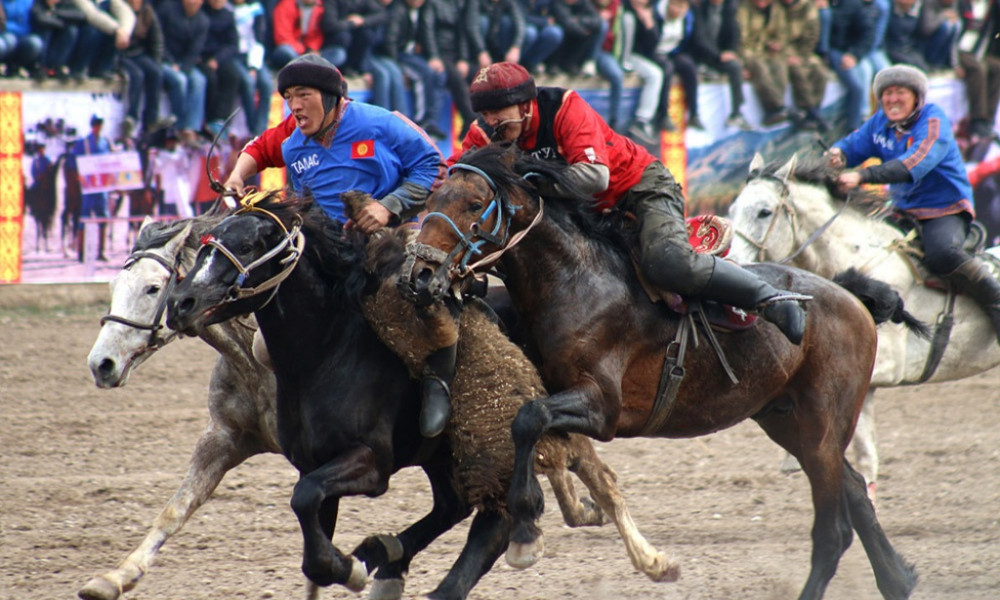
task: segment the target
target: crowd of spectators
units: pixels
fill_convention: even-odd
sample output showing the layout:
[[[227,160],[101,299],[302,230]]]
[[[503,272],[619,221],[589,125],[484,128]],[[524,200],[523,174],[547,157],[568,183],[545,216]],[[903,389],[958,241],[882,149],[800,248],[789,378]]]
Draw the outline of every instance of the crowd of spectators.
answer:
[[[128,125],[140,132],[175,126],[182,144],[216,133],[237,104],[242,107],[251,135],[265,129],[276,70],[303,53],[319,53],[351,77],[362,78],[370,92],[370,102],[405,114],[436,138],[444,135],[439,126],[446,90],[451,96],[466,129],[475,116],[467,98],[467,88],[478,69],[498,60],[517,61],[535,74],[599,77],[607,81],[611,97],[605,118],[614,128],[651,144],[661,131],[678,129],[667,109],[674,74],[683,85],[686,128],[704,128],[698,105],[698,84],[707,78],[723,78],[729,85],[727,128],[751,129],[744,113],[743,83],[748,81],[763,111],[761,128],[789,122],[800,129],[830,129],[819,110],[827,82],[836,77],[847,90],[842,121],[847,131],[859,125],[871,110],[869,89],[874,73],[891,63],[907,62],[928,71],[949,71],[967,84],[971,137],[992,139],[1000,89],[1000,0],[2,0],[0,19],[0,68],[4,77],[54,78],[68,82],[85,78],[124,78]],[[624,77],[632,72],[642,84],[632,111],[622,103]]]

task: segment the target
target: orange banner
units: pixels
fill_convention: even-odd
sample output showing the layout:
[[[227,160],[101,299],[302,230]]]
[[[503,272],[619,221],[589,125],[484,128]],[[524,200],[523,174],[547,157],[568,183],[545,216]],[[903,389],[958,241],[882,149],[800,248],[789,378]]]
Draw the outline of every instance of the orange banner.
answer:
[[[686,128],[685,113],[685,99],[683,89],[680,84],[675,83],[671,87],[668,113],[671,120],[677,125],[677,129],[672,132],[664,131],[661,140],[661,161],[669,170],[680,185],[686,188],[687,176],[687,151],[684,132]]]
[[[285,170],[270,168],[261,172],[260,177],[260,186],[262,190],[276,190],[285,187]],[[274,127],[280,124],[284,118],[284,99],[276,93],[271,96],[269,110],[268,127]]]
[[[21,96],[19,92],[0,92],[0,283],[15,283],[21,280],[21,235],[23,224],[23,184],[22,161],[23,150]]]

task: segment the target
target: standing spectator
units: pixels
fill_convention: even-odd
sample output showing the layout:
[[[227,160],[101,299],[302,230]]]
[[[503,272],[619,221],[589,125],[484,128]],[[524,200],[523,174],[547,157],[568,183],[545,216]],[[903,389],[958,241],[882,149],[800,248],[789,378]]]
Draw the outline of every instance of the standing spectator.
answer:
[[[546,61],[559,47],[563,43],[564,35],[562,28],[557,24],[553,10],[553,4],[558,0],[518,0],[524,12],[526,24],[522,55],[520,60],[522,65],[530,72],[535,70]]]
[[[309,53],[317,53],[335,65],[342,65],[347,59],[346,50],[341,47],[327,44],[321,26],[324,7],[315,0],[280,0],[275,7],[273,18],[275,48],[271,57],[273,68],[279,69],[296,57]]]
[[[845,127],[847,131],[855,131],[868,116],[868,83],[872,77],[870,64],[862,59],[872,51],[875,38],[875,25],[861,0],[830,0],[830,45],[827,57],[829,66],[834,70],[846,91],[845,106]]]
[[[929,68],[924,58],[923,45],[919,38],[920,17],[919,12],[919,5],[917,0],[894,0],[893,9],[890,13],[884,43],[887,56],[891,62],[912,65],[926,72]]]
[[[223,123],[236,106],[242,81],[242,73],[239,63],[239,37],[236,29],[234,11],[226,0],[208,0],[201,10],[208,16],[208,32],[199,63],[199,67],[205,77],[206,82],[205,101],[205,133],[214,136],[220,131]]]
[[[191,150],[180,145],[178,133],[173,127],[166,131],[165,147],[161,150],[153,149],[151,162],[156,196],[159,198],[160,216],[177,216],[181,218],[189,218],[195,216],[191,204],[193,191],[189,176],[192,162]]]
[[[236,62],[240,75],[240,97],[246,120],[247,127],[251,136],[257,136],[267,128],[271,97],[274,92],[273,78],[264,61],[265,51],[262,41],[265,29],[266,16],[262,4],[256,1],[249,3],[245,0],[233,0],[234,17],[239,41],[239,58]]]
[[[585,63],[593,61],[604,38],[605,29],[604,24],[593,0],[554,0],[553,11],[557,22],[564,34],[563,42],[548,61],[551,66],[573,77],[579,76]]]
[[[772,0],[750,0],[739,7],[737,17],[742,36],[741,55],[747,75],[764,112],[762,122],[763,126],[772,126],[789,119],[790,114],[784,103],[785,91],[788,84],[788,68],[786,54],[786,44],[787,28],[785,11]]]
[[[923,0],[920,15],[920,32],[924,45],[924,56],[929,67],[950,70],[957,66],[957,47],[962,31],[962,23],[957,7],[957,0]]]
[[[874,38],[871,51],[864,57],[870,66],[872,74],[879,72],[891,65],[885,49],[885,41],[892,0],[863,0],[874,26]]]
[[[66,63],[77,41],[79,29],[85,22],[85,17],[72,0],[34,0],[31,10],[31,28],[41,39],[44,50],[41,57],[40,65],[35,74],[37,79],[41,81],[52,75],[64,82],[69,76],[69,70]]]
[[[164,49],[164,42],[162,30],[156,13],[148,0],[128,0],[136,15],[136,23],[132,33],[128,47],[122,50],[119,62],[120,67],[126,75],[128,104],[126,122],[133,131],[140,118],[140,105],[142,108],[141,124],[144,132],[149,132],[158,121],[159,111],[159,102],[162,86],[162,64]]]
[[[87,23],[80,28],[77,43],[67,62],[72,77],[79,82],[87,75],[107,79],[113,77],[112,71],[118,52],[128,46],[135,23],[135,14],[126,0],[74,0],[78,8],[85,14]]]
[[[969,52],[959,52],[960,64],[956,72],[964,79],[969,103],[970,131],[970,143],[974,146],[983,139],[996,139],[997,135],[994,131],[1000,97],[1000,0],[990,0],[984,19],[975,34],[974,42],[969,48]]]
[[[6,19],[6,27],[2,35],[9,49],[5,59],[8,74],[23,77],[28,77],[36,70],[44,49],[42,38],[31,32],[30,16],[33,2],[29,0],[3,0],[2,4]]]
[[[519,63],[521,59],[526,35],[526,24],[525,15],[518,0],[478,0],[480,28],[483,38],[483,48],[489,54],[491,61],[501,61]]]
[[[208,32],[209,18],[201,9],[204,0],[183,0],[176,2],[168,0],[160,4],[158,14],[164,35],[165,43],[162,69],[163,81],[182,140],[188,144],[196,143],[196,132],[202,128],[205,110],[206,77],[198,68]]]
[[[438,58],[435,65],[442,70],[436,70],[430,63],[430,57],[439,56],[432,7],[426,0],[401,0],[392,6],[387,26],[385,47],[389,58],[398,62],[414,84],[415,107],[413,111],[414,120],[432,137],[443,139],[447,136],[436,123],[443,106],[443,91],[446,81],[446,76]]]
[[[697,64],[725,75],[729,85],[730,97],[730,110],[725,122],[726,126],[745,130],[750,128],[741,111],[744,100],[742,88],[743,80],[743,66],[738,54],[741,42],[741,32],[736,16],[738,4],[737,0],[697,0],[691,4],[694,17],[694,26],[690,41],[684,52],[689,53]]]
[[[436,35],[436,56],[431,57],[429,64],[433,70],[444,70],[447,86],[454,106],[463,120],[460,138],[466,132],[476,118],[476,113],[472,110],[468,92],[468,84],[473,73],[469,61],[471,56],[469,39],[471,30],[466,15],[462,12],[460,3],[455,0],[430,0]],[[470,4],[472,0],[465,0]]]
[[[782,0],[787,30],[786,59],[789,80],[791,84],[793,101],[801,116],[797,126],[801,129],[817,129],[823,133],[829,128],[819,111],[824,97],[829,75],[820,58],[815,52],[820,36],[820,26],[819,11],[815,4],[807,0]]]
[[[109,139],[102,135],[103,123],[103,118],[95,114],[91,116],[90,124],[91,132],[77,141],[72,148],[70,160],[70,171],[78,173],[77,157],[87,155],[95,155],[111,153],[112,147]],[[83,193],[80,213],[80,217],[92,217],[109,218],[108,201],[108,196],[106,192]],[[99,241],[98,260],[107,261],[105,250],[106,223],[101,222],[99,228]],[[78,256],[81,263],[84,259],[83,236],[78,234],[83,228],[83,224],[77,220],[77,228]]]

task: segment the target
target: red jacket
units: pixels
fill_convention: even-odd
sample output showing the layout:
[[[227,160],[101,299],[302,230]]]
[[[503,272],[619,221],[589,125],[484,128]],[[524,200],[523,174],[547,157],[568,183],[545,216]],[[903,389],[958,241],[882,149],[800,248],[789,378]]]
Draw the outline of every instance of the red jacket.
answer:
[[[319,1],[313,7],[307,31],[303,32],[301,28],[301,13],[297,0],[280,0],[273,10],[274,41],[276,46],[285,45],[291,46],[300,55],[310,51],[319,51],[324,44],[324,35],[320,27],[321,18],[323,13],[323,4]]]

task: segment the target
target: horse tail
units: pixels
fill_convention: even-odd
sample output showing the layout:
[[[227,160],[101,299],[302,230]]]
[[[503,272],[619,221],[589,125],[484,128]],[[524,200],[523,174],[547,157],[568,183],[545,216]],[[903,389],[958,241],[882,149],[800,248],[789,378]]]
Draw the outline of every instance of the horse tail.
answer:
[[[931,331],[927,325],[905,310],[903,299],[894,289],[884,282],[875,279],[863,274],[853,267],[834,276],[833,281],[859,298],[871,314],[876,324],[880,324],[888,321],[904,324],[909,331],[924,339],[930,339]]]

